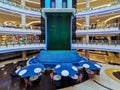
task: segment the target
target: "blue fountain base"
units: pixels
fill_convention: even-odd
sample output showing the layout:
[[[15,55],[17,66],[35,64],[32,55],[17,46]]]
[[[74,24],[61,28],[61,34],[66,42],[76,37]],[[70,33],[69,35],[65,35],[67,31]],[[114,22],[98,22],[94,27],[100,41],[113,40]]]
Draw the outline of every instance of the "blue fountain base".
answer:
[[[80,56],[77,52],[78,51],[72,50],[44,50],[40,51],[40,52],[37,57],[29,59],[27,63],[27,65],[32,64],[36,64],[40,63],[44,65],[46,69],[47,68],[53,68],[58,64],[66,63],[70,63],[75,66],[79,68],[80,67],[84,67],[88,68],[92,70],[100,70],[100,65],[96,65],[98,64],[94,62],[94,63],[90,61],[85,58]],[[83,66],[82,64],[83,62]]]
[[[80,56],[79,55],[75,50],[44,50],[40,51],[40,52],[36,58],[37,61],[43,64],[47,64],[51,65],[49,64],[54,65],[62,63],[73,63],[71,64],[77,63],[83,58]]]

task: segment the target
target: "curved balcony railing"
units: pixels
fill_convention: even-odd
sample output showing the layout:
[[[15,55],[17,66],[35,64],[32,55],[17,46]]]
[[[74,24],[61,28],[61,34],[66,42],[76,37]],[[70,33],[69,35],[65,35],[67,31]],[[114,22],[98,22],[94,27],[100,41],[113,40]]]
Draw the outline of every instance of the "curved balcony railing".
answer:
[[[0,53],[14,52],[17,51],[32,50],[35,50],[46,49],[46,48],[45,44],[41,43],[37,44],[30,43],[32,44],[25,44],[17,45],[19,44],[15,45],[1,46],[0,47]]]
[[[120,24],[119,24],[113,23],[115,24],[100,25],[98,25],[94,24],[88,27],[77,27],[76,34],[84,34],[82,35],[90,34],[116,34],[120,33]],[[35,26],[31,28],[32,27],[26,27],[24,28],[20,27],[16,26],[18,27],[14,26],[2,25],[0,27],[0,33],[3,34],[34,34],[41,35],[41,27],[36,26],[38,27],[35,27]],[[90,29],[85,29],[88,28]]]
[[[11,2],[7,0],[0,0],[0,3],[6,4],[12,6],[22,9],[27,10],[38,12],[40,12],[40,9],[31,7],[23,6],[19,4],[12,2]]]
[[[21,40],[17,41],[8,41],[0,42],[0,53],[12,52],[16,51],[29,50],[44,49],[46,49],[46,45],[44,41],[41,42],[40,40],[32,40],[34,41],[30,40]],[[89,43],[85,43],[85,41],[80,41],[74,40],[77,42],[73,42],[75,41],[73,40],[71,48],[74,49],[81,49],[96,50],[102,50],[107,51],[120,52],[120,40],[112,40],[108,42],[109,41],[103,40],[105,41],[101,40],[90,40],[90,41]]]
[[[7,47],[9,45],[14,45],[12,46],[16,45],[20,45],[33,44],[41,44],[39,43],[44,44],[45,44],[45,41],[43,40],[3,40],[1,41],[0,42],[0,46],[6,46]],[[72,40],[72,44],[92,44],[91,45],[93,44],[98,45],[116,45],[114,46],[119,45],[120,45],[120,40],[109,40],[105,39],[107,40],[90,40],[88,41],[90,42],[86,43],[86,41],[80,40]]]
[[[27,26],[23,27],[19,25],[7,25],[1,24],[0,27],[3,28],[12,28],[19,29],[23,29],[23,28],[27,30],[41,30],[41,27],[37,26],[32,26],[34,27]]]
[[[78,27],[77,26],[77,30],[95,30],[108,29],[106,28],[111,29],[115,28],[120,29],[120,24],[118,23],[112,23],[110,24],[92,24],[88,26]]]
[[[106,42],[108,41],[99,41],[101,40],[97,41],[97,40],[94,41],[95,40],[91,41],[88,43],[86,43],[82,41],[83,42],[72,43],[72,44],[71,48],[74,49],[80,49],[91,50],[95,50],[106,51],[119,52],[120,52],[120,42],[116,40],[114,41]]]
[[[30,26],[26,27],[22,28],[22,27],[14,25],[13,26],[7,25],[1,25],[0,28],[0,34],[35,34],[40,35],[41,33],[41,27],[36,26],[38,27],[34,26],[35,27],[28,27]]]
[[[12,2],[11,2],[7,0],[0,0],[0,4],[1,3],[12,6],[16,7],[21,9],[28,10],[36,12],[40,12],[40,9],[26,6],[23,6],[19,4]],[[115,2],[111,2],[107,4],[102,5],[97,7],[96,6],[94,7],[87,8],[77,9],[77,12],[89,11],[94,10],[102,9],[108,7],[110,7],[120,4],[120,2],[116,1]]]
[[[4,40],[0,41],[0,47],[4,47],[2,46],[6,47],[13,46],[13,47],[17,45],[19,46],[28,45],[32,45],[41,44],[45,44],[45,42],[41,40]]]
[[[106,39],[107,40],[89,40],[87,44],[86,41],[80,40],[72,40],[72,43],[75,44],[84,44],[97,45],[109,45],[107,46],[111,45],[120,46],[120,40],[110,40],[110,41]]]
[[[44,41],[37,39],[39,40],[35,39],[34,40],[32,39],[33,40],[29,39],[24,40],[26,39],[19,40],[21,39],[17,39],[15,40],[3,40],[1,41],[0,39],[0,53],[13,52],[17,51],[30,50],[35,50],[46,49],[46,46]]]
[[[119,4],[120,4],[120,2],[118,1],[114,1],[116,2],[110,2],[110,3],[99,6],[89,7],[91,8],[85,8],[77,9],[77,12],[89,11],[94,10],[103,9],[109,7],[115,6]]]

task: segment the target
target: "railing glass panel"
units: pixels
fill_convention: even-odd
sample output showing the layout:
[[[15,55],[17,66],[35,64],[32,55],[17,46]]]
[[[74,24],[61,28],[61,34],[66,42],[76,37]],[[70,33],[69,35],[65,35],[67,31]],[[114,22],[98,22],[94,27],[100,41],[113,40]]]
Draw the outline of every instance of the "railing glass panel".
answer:
[[[6,25],[2,24],[1,26],[0,24],[0,29],[3,29],[1,28],[5,29],[10,28],[8,29],[13,29],[14,27],[14,30],[19,30],[17,29],[25,30],[41,30],[41,27],[37,26],[32,27],[28,26],[24,27],[26,28],[24,29],[19,25],[15,25],[11,26],[12,25]]]
[[[110,41],[106,39],[107,40],[89,40],[89,42],[87,43],[86,42],[85,40],[72,40],[72,43],[75,44],[90,44],[93,45],[91,44],[102,45],[120,45],[120,40],[110,40]]]
[[[40,9],[31,7],[23,6],[19,4],[5,0],[0,0],[0,3],[6,4],[12,6],[17,7],[21,9],[30,10],[31,11],[40,12]]]
[[[81,12],[85,11],[89,10],[87,11],[93,10],[102,9],[108,7],[114,6],[120,4],[120,2],[116,1],[114,2],[110,2],[110,3],[99,6],[90,7],[89,9],[87,8],[88,9],[85,8],[77,9],[77,12]],[[40,12],[40,9],[36,8],[30,7],[25,6],[25,7],[19,4],[12,2],[11,2],[7,0],[0,0],[0,3],[3,3],[8,5],[17,7],[21,9],[30,10],[31,11]]]
[[[0,46],[3,46],[8,47],[10,45],[14,46],[17,45],[21,46],[22,45],[27,45],[40,44],[45,44],[44,40],[43,42],[40,40],[3,40],[1,41],[0,42]]]
[[[113,23],[109,24],[91,24],[89,27],[88,26],[84,26],[80,27],[81,26],[77,27],[77,30],[86,30],[87,27],[90,28],[89,29],[89,30],[93,29],[91,30],[95,29],[99,30],[100,29],[105,29],[110,28],[108,29],[112,28],[116,28],[120,29],[120,24],[118,23]]]
[[[77,12],[90,11],[92,10],[103,9],[107,7],[115,6],[119,4],[120,4],[120,2],[116,1],[114,2],[110,2],[110,3],[98,6],[90,7],[89,9],[87,8],[88,9],[85,8],[77,9]]]

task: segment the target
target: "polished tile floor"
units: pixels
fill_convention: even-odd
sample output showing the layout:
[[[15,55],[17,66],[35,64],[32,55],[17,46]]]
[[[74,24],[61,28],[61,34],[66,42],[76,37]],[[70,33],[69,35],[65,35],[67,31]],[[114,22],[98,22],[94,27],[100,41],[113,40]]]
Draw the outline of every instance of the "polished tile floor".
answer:
[[[102,54],[97,54],[91,53],[92,57],[90,57],[90,59],[96,61],[94,60],[101,62],[103,61],[105,64],[101,63],[98,63],[102,65],[102,69],[101,69],[99,77],[97,74],[93,80],[88,80],[82,83],[72,86],[66,88],[60,89],[58,90],[120,90],[120,80],[115,77],[114,78],[109,74],[112,74],[112,72],[115,72],[120,70],[120,66],[118,65],[110,65],[105,63],[108,63],[111,59],[114,62],[118,62],[119,58],[115,57],[113,53],[109,53],[106,55],[107,54],[101,55]],[[10,73],[13,70],[14,66],[18,63],[16,62],[22,60],[20,59],[15,59],[17,60],[12,60],[5,62],[0,62],[0,90],[44,90],[42,89],[44,88],[39,87],[32,89],[34,88],[30,89],[25,89],[24,86],[20,85],[18,85],[19,79],[17,79],[18,81],[11,80]],[[50,90],[50,88],[46,88],[48,89],[44,89],[45,90]],[[24,63],[23,63],[21,64],[26,64]],[[20,61],[19,63],[21,63]],[[107,69],[107,73],[106,71]],[[12,89],[11,87],[12,85]],[[110,69],[112,70],[109,70]]]
[[[108,64],[108,62],[111,62],[120,64],[120,55],[118,58],[114,53],[110,52],[106,52],[96,51],[90,51],[89,55],[89,59],[93,61],[104,63]],[[78,55],[85,56],[85,52],[83,50],[82,52],[77,52],[80,54]]]
[[[120,80],[116,81],[117,80],[115,80],[108,76],[105,72],[106,69],[111,68],[120,69],[120,66],[115,66],[117,65],[112,66],[114,65],[101,64],[102,66],[102,70],[101,68],[100,74],[98,77],[97,74],[93,80],[89,80],[85,82],[81,83],[77,85],[62,89],[59,90],[120,90],[120,82],[117,82],[120,81]],[[108,72],[111,73],[111,72],[112,71]]]

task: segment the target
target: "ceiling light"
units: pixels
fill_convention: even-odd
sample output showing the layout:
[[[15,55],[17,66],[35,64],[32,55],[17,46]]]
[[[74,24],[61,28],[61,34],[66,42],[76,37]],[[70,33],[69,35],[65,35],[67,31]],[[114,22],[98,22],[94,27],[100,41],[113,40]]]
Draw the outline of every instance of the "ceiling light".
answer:
[[[75,23],[80,26],[82,25],[79,23]]]
[[[77,5],[84,4],[87,2],[79,2],[81,3],[77,3]],[[91,0],[90,3],[96,1],[98,0]]]
[[[40,23],[42,21],[34,21],[29,23],[25,26],[29,26],[34,23]]]
[[[6,73],[8,72],[4,72],[4,75],[8,74]]]
[[[27,2],[37,4],[41,4],[38,2],[28,0],[24,0]]]
[[[117,70],[113,70],[113,72],[117,72]]]
[[[14,62],[12,63],[15,64],[18,62],[16,61]]]
[[[4,67],[6,65],[0,65],[0,67]]]
[[[99,20],[98,18],[97,22],[101,21]]]
[[[5,68],[0,69],[3,71],[4,69]]]
[[[105,23],[105,24],[109,21],[113,19],[118,18],[120,17],[120,15],[115,16],[111,17],[104,21]]]
[[[106,7],[108,7],[112,4],[104,4],[106,5],[96,6],[98,7],[93,7],[93,9],[98,9]]]
[[[108,7],[112,5],[110,4],[107,5]]]

